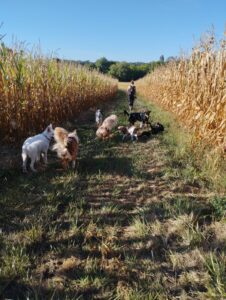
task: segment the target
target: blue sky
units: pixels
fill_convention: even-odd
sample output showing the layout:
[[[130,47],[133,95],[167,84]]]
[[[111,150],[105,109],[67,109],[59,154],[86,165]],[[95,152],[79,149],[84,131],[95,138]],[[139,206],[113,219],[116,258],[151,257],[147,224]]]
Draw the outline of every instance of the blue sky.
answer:
[[[214,26],[217,38],[222,38],[226,22],[226,0],[80,0],[2,0],[0,4],[0,20],[3,24],[0,30],[0,34],[6,34],[4,41],[10,47],[13,39],[25,43],[28,49],[40,43],[43,53],[48,55],[52,53],[61,58],[88,60],[94,61],[103,56],[110,60],[128,61],[132,62],[139,61],[147,62],[158,59],[162,53],[165,57],[178,55],[182,50],[187,53],[202,34]]]

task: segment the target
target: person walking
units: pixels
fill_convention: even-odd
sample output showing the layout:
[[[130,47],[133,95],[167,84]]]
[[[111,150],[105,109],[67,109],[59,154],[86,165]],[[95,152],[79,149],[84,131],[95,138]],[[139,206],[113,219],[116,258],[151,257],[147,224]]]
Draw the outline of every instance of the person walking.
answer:
[[[129,106],[129,110],[132,111],[134,103],[134,101],[136,97],[136,87],[133,80],[132,80],[130,84],[127,89],[128,98]]]

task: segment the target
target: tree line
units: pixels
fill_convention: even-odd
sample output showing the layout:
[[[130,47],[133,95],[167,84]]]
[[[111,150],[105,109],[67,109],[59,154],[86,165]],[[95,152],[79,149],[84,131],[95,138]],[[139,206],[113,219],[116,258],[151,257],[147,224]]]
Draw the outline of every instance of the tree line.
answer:
[[[120,62],[108,60],[104,57],[103,57],[99,59],[95,61],[97,62],[83,61],[65,61],[67,62],[79,64],[87,67],[90,69],[95,69],[102,73],[107,74],[108,74],[114,78],[118,79],[120,81],[127,82],[132,80],[136,80],[143,77],[147,74],[153,71],[155,68],[160,66],[166,63],[173,58],[171,58],[171,57],[165,61],[163,55],[161,55],[159,60],[157,61],[153,61],[148,63],[138,62],[134,63],[124,62]]]

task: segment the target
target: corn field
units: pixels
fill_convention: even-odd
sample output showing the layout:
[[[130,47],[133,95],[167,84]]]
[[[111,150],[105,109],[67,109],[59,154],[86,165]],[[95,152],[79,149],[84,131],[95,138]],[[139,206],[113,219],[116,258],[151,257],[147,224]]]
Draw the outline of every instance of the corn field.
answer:
[[[226,145],[226,41],[225,37],[217,44],[213,33],[208,33],[205,38],[200,40],[200,44],[192,50],[192,53],[189,58],[183,57],[175,61],[167,63],[142,79],[138,81],[137,86],[140,93],[151,100],[156,102],[168,110],[175,114],[182,124],[190,128],[194,131],[194,141],[201,140],[213,145],[217,149],[223,150]]]
[[[9,142],[19,141],[23,138],[43,130],[49,123],[59,126],[61,122],[69,120],[77,115],[88,107],[93,106],[102,101],[106,101],[112,98],[115,94],[117,90],[117,81],[93,71],[90,71],[82,67],[64,63],[58,60],[47,58],[41,55],[29,54],[19,50],[12,50],[7,48],[2,44],[0,47],[0,139]]]

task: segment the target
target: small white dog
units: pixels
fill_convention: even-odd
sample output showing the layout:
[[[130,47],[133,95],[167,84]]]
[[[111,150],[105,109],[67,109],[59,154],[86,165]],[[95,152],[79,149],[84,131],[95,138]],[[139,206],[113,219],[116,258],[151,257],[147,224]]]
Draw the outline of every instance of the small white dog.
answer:
[[[100,109],[98,109],[95,114],[95,118],[96,124],[98,128],[100,127],[103,121],[103,115]]]
[[[34,163],[39,161],[42,153],[43,155],[44,153],[44,163],[47,164],[47,152],[49,148],[49,145],[54,133],[52,126],[52,124],[50,124],[43,132],[39,134],[29,138],[24,141],[22,148],[22,152],[23,168],[23,172],[27,173],[27,161],[29,157],[31,160],[30,167],[33,172],[34,172],[38,171],[34,168]]]

